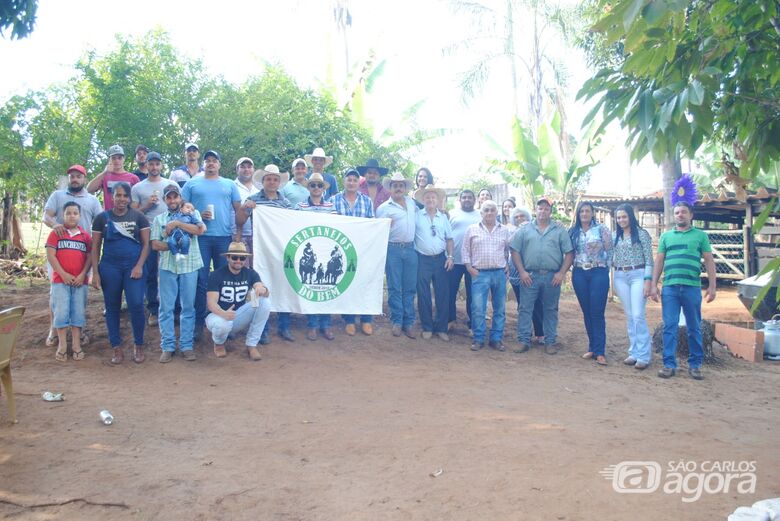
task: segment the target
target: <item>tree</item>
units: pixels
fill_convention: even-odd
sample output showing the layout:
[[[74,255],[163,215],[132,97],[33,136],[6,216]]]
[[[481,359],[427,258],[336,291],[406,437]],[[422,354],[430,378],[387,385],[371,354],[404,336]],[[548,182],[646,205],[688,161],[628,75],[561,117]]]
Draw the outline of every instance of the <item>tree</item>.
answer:
[[[735,144],[744,154],[741,163],[742,172],[754,178],[761,171],[769,171],[780,156],[780,70],[776,65],[777,51],[780,46],[780,25],[777,2],[770,0],[622,0],[615,2],[599,0],[591,4],[591,10],[598,19],[591,29],[603,36],[606,46],[619,45],[623,48],[623,60],[615,64],[607,64],[581,88],[578,98],[598,99],[588,119],[601,112],[604,118],[601,128],[616,120],[630,132],[627,142],[633,160],[638,160],[649,154],[665,168],[664,188],[667,200],[673,180],[668,174],[681,155],[692,157],[705,141],[714,141],[729,149]]]
[[[30,34],[34,28],[37,9],[37,0],[4,0],[0,5],[0,35],[5,36],[4,31],[11,26],[11,39],[17,39],[24,38]]]

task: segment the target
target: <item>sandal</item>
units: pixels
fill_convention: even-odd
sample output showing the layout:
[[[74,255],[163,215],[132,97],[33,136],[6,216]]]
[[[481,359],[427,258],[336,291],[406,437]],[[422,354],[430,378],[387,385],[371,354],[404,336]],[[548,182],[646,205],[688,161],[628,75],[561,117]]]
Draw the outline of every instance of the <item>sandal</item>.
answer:
[[[134,362],[138,364],[143,363],[145,359],[144,346],[137,345],[135,346],[134,347],[134,354],[133,358]]]
[[[581,356],[581,358],[586,359],[592,359],[594,354],[593,352],[588,351]]]
[[[60,361],[58,362],[63,362],[67,361],[67,351],[61,351],[58,349],[55,353],[55,360]],[[74,358],[75,360],[75,356],[74,354]]]
[[[596,363],[599,365],[603,366],[607,366],[608,364],[605,357],[602,355],[600,355],[596,357]]]
[[[117,365],[122,363],[124,359],[124,355],[123,350],[121,347],[116,347],[118,348],[113,348],[113,355],[110,361],[111,364]]]
[[[45,341],[45,346],[50,347],[54,346],[58,339],[56,335],[50,330],[47,337]]]
[[[85,357],[85,353],[82,348],[81,350],[72,352],[72,359],[75,361],[80,361],[84,359]]]

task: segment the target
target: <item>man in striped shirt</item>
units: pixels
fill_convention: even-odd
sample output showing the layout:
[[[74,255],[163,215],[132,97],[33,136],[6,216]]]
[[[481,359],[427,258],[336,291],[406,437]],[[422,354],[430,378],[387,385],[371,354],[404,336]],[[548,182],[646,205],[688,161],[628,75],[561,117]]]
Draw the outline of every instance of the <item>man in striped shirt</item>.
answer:
[[[658,283],[662,270],[665,274],[662,293],[662,312],[664,327],[664,347],[663,356],[664,368],[657,373],[660,378],[669,378],[675,375],[677,367],[676,357],[679,319],[681,308],[686,320],[688,344],[689,348],[688,367],[689,376],[697,380],[703,379],[700,369],[703,359],[701,327],[701,259],[704,259],[708,280],[706,302],[712,302],[716,295],[716,272],[711,248],[707,234],[692,226],[692,206],[686,202],[678,201],[674,206],[675,228],[662,234],[659,240],[658,251],[655,261],[650,296],[654,301],[658,301]]]

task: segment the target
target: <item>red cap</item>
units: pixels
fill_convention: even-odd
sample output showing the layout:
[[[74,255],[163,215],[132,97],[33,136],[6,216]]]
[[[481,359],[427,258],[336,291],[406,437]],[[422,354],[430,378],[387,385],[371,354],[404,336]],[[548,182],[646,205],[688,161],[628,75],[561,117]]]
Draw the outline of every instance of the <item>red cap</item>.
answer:
[[[536,202],[537,205],[542,202],[546,202],[548,205],[552,207],[552,200],[550,197],[546,196],[542,196],[538,198]]]
[[[76,171],[82,174],[82,175],[87,176],[87,173],[84,167],[81,165],[76,164],[69,167],[66,173],[68,173],[68,174],[72,171]]]

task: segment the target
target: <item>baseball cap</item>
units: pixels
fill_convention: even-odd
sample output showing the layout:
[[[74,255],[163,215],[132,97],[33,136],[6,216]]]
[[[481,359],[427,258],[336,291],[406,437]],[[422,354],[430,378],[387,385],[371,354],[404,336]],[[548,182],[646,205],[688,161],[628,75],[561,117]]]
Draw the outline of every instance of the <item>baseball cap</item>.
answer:
[[[343,178],[345,178],[351,175],[355,176],[359,178],[361,177],[359,171],[354,168],[350,167],[350,168],[345,169],[343,173]]]
[[[215,157],[217,160],[221,162],[221,157],[218,152],[217,152],[213,150],[209,150],[203,155],[204,160],[211,156]]]
[[[165,186],[163,190],[163,197],[167,196],[168,193],[175,192],[179,195],[181,193],[179,188],[177,184],[171,184],[166,186]]]
[[[80,173],[85,176],[87,176],[87,174],[85,168],[81,165],[76,164],[74,165],[73,165],[68,168],[66,173],[70,173],[71,171],[75,171]]]
[[[109,147],[108,152],[109,157],[116,155],[126,156],[123,149],[120,145],[116,144]]]
[[[154,151],[148,153],[147,158],[147,162],[150,161],[154,160],[161,161],[161,157],[159,153]]]
[[[249,162],[254,168],[254,163],[252,159],[248,157],[242,157],[237,161],[236,166],[237,167],[246,162]]]
[[[149,150],[147,146],[143,144],[140,144],[136,146],[135,151],[136,155],[140,150],[143,150],[147,152],[149,152]]]
[[[296,158],[292,163],[292,168],[294,169],[298,164],[302,163],[304,166],[308,168],[308,166],[306,162],[303,158]]]
[[[552,199],[547,196],[542,196],[538,198],[536,202],[537,206],[540,203],[544,202],[548,204],[548,205],[552,207]]]
[[[194,147],[195,149],[199,151],[199,148],[197,144],[193,142],[190,142],[185,145],[184,150],[186,151],[190,148]]]

